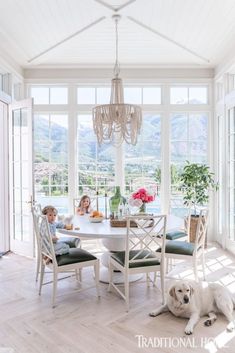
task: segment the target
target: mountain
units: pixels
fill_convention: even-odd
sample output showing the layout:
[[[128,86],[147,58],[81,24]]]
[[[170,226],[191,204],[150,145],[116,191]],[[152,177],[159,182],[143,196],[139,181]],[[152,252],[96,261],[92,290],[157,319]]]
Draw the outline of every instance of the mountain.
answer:
[[[183,162],[187,157],[189,153],[196,156],[198,154],[206,154],[207,124],[207,116],[202,114],[190,114],[189,120],[186,114],[178,113],[171,117],[171,140],[172,156],[174,160],[180,160]],[[68,163],[68,146],[67,139],[68,133],[67,128],[55,123],[49,128],[49,120],[44,117],[39,115],[35,115],[34,124],[34,143],[36,162],[44,161],[45,162],[51,161],[57,163]],[[144,114],[144,123],[142,127],[142,133],[139,138],[136,146],[129,145],[125,145],[125,153],[127,162],[139,163],[142,156],[160,159],[161,138],[163,140],[164,136],[161,136],[161,121],[159,115]],[[83,162],[95,163],[97,153],[98,163],[113,163],[115,156],[114,147],[110,144],[97,145],[94,139],[94,134],[89,125],[80,125],[79,132],[81,140],[78,144],[79,162]],[[190,144],[190,151],[188,151],[187,139],[192,140]]]

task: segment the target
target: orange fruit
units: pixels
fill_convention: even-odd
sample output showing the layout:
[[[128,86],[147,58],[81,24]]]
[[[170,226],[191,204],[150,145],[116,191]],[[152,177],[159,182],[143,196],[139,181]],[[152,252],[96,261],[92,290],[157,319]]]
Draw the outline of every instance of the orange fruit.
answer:
[[[99,211],[93,211],[91,216],[94,217],[99,217]]]

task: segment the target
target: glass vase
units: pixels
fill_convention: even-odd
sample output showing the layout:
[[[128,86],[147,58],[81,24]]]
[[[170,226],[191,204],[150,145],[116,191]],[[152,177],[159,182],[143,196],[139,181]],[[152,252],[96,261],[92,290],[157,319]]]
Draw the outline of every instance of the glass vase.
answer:
[[[126,201],[126,197],[125,199],[121,194],[120,190],[120,186],[116,186],[115,189],[115,193],[112,197],[111,196],[109,201],[110,211],[110,218],[116,218],[118,217],[119,205],[120,204],[121,204],[125,205]]]
[[[140,206],[139,211],[139,213],[146,214],[146,203],[144,203]]]

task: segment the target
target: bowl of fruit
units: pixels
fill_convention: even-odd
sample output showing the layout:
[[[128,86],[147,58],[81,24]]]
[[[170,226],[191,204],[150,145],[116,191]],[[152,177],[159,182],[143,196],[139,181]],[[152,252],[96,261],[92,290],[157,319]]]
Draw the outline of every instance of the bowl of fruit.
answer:
[[[104,217],[102,212],[96,211],[92,211],[89,217],[90,222],[93,223],[101,223],[103,221]]]

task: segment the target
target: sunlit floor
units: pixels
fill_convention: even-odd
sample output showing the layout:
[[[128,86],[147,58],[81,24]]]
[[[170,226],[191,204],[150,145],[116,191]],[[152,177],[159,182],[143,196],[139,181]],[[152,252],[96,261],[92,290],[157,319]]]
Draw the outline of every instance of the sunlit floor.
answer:
[[[234,352],[235,340],[235,332],[230,333],[226,332],[226,319],[220,314],[214,325],[206,328],[203,324],[204,318],[200,320],[191,336],[185,336],[184,331],[187,320],[174,317],[171,313],[166,313],[153,319],[147,314],[162,302],[159,287],[147,287],[143,280],[130,284],[130,311],[126,314],[124,302],[115,292],[107,293],[107,284],[100,284],[101,290],[101,298],[97,299],[95,289],[91,289],[80,293],[74,291],[78,286],[74,277],[59,281],[57,305],[55,309],[51,309],[51,285],[45,285],[41,297],[38,296],[38,285],[35,281],[35,260],[11,254],[3,256],[0,260],[0,353],[40,353],[44,352],[57,353],[83,353],[98,352],[102,353],[115,352],[119,353],[144,352]],[[206,273],[208,281],[216,281],[223,284],[235,293],[235,258],[214,244],[208,246],[206,257]],[[190,265],[184,262],[176,264],[170,273],[170,277],[192,279],[193,275]],[[93,280],[93,273],[89,270],[85,270],[83,274],[84,282],[91,284]],[[172,279],[167,279],[167,285],[171,283]],[[74,292],[67,295],[68,289]],[[202,275],[200,266],[198,275]],[[47,274],[48,280],[51,275]]]

